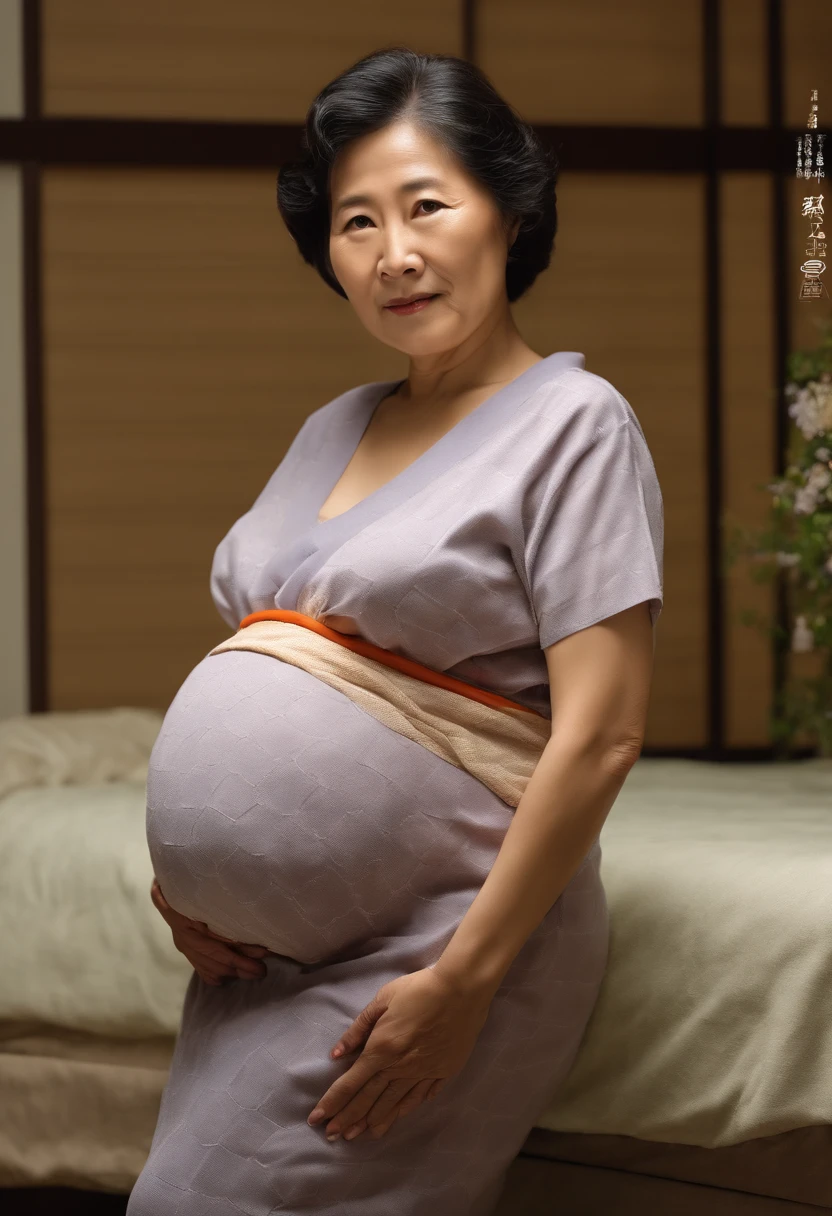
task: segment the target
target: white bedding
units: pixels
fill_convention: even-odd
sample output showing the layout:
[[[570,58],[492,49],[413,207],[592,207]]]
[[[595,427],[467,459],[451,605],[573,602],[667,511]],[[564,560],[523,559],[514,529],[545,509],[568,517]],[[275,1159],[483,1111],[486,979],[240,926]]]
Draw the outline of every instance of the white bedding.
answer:
[[[108,710],[45,713],[0,720],[0,806],[0,928],[3,940],[3,965],[0,969],[0,1021],[43,1024],[125,1038],[174,1034],[178,1028],[182,999],[192,968],[173,945],[169,929],[150,902],[151,867],[145,836],[145,788],[148,758],[163,718],[158,712],[127,707]]]
[[[0,976],[0,1020],[35,1022],[127,1038],[176,1033],[190,966],[173,945],[170,930],[149,900],[152,871],[145,838],[145,786],[138,782],[110,782],[91,785],[19,790],[0,801],[0,921],[2,925],[4,962]]]
[[[608,971],[575,1066],[560,1093],[537,1123],[553,1130],[616,1134],[711,1147],[817,1124],[832,1124],[832,760],[812,760],[773,765],[732,765],[642,758],[633,768],[602,832],[602,873],[611,911],[612,937]]]
[[[0,720],[0,797],[21,789],[126,780],[145,781],[149,756],[162,722],[162,715],[154,710],[130,707],[118,707],[101,710],[52,711],[11,717]]]
[[[832,1124],[832,760],[779,765],[717,765],[692,761],[641,759],[631,772],[602,832],[602,872],[611,910],[612,938],[608,971],[578,1058],[564,1086],[537,1123],[557,1131],[616,1134],[711,1147],[816,1124]],[[50,763],[35,741],[39,724],[24,723],[26,762],[42,783],[32,788],[14,787],[0,801],[0,923],[5,944],[0,988],[0,1021],[46,1024],[125,1039],[175,1034],[190,966],[173,947],[169,930],[148,899],[152,872],[146,846],[144,770],[155,733],[149,718],[121,721],[135,733],[131,748],[111,750],[113,730],[101,734],[101,753],[95,755],[96,720],[89,715],[82,721],[52,724],[47,751],[75,784],[50,785]],[[0,724],[0,789],[6,761],[18,753],[21,736],[11,720]],[[82,783],[89,772],[107,772],[111,779]]]

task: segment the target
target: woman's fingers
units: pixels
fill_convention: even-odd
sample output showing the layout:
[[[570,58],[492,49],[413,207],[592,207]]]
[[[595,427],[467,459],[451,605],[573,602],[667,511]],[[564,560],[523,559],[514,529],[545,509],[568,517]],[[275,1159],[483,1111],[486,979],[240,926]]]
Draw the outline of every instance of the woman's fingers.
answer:
[[[387,1121],[405,1098],[411,1094],[414,1088],[423,1082],[416,1082],[409,1078],[404,1078],[389,1082],[387,1087],[380,1095],[367,1113],[367,1119],[371,1135],[386,1125]]]
[[[151,890],[151,900],[155,908],[167,919],[167,914],[169,907],[165,901],[158,883],[154,880]]]
[[[165,918],[172,917],[183,919],[168,903],[164,896],[158,881],[154,879],[151,889],[151,899],[157,909]]]
[[[415,1083],[411,1078],[398,1078],[387,1082],[379,1072],[367,1081],[361,1089],[326,1126],[326,1136],[344,1132],[364,1119],[371,1130],[386,1119],[403,1095],[409,1091]]]
[[[262,961],[245,957],[223,944],[199,936],[192,940],[194,949],[198,950],[202,955],[218,964],[255,977],[262,977],[266,971],[265,965]]]
[[[240,978],[235,970],[219,966],[197,954],[189,954],[186,950],[181,951],[198,975],[207,983],[219,984],[225,981]]]
[[[195,970],[215,973],[219,975],[224,973],[230,974],[232,969],[221,964],[216,959],[211,959],[178,934],[174,932],[173,941],[176,949],[184,955]]]
[[[408,1094],[406,1094],[395,1111],[397,1118],[409,1113],[423,1103],[427,1098],[435,1083],[434,1079],[429,1078],[418,1082]]]
[[[259,959],[267,955],[272,953],[268,947],[240,942],[233,939],[229,939],[215,933],[205,926],[199,926],[200,930],[207,936],[213,940],[221,942],[230,946],[237,952],[249,958]]]
[[[218,984],[231,979],[237,979],[236,975],[223,968],[218,966],[210,960],[195,954],[190,955],[182,951],[194,970],[205,982]]]
[[[337,1091],[338,1081],[329,1090],[337,1089],[328,1099],[326,1093],[319,1103],[319,1107],[336,1102],[343,1103],[334,1115],[324,1120],[324,1124],[327,1137],[336,1136],[367,1115],[369,1111],[388,1084],[397,1085],[401,1090],[401,1081],[389,1082],[381,1073],[376,1072],[359,1087],[345,1103],[343,1095],[344,1090]],[[351,1072],[355,1071],[357,1065],[353,1065]],[[409,1088],[412,1081],[405,1087]],[[345,1078],[340,1078],[341,1083]]]
[[[230,977],[211,969],[200,966],[195,966],[194,970],[204,982],[216,986],[220,986],[224,980]]]
[[[265,966],[255,960],[244,959],[231,952],[218,955],[198,947],[193,949],[193,953],[202,963],[221,970],[225,973],[243,978],[254,979],[263,978],[266,973]]]
[[[390,1109],[386,1113],[382,1110],[380,1119],[376,1116],[375,1107],[370,1111],[368,1117],[370,1135],[374,1138],[379,1138],[385,1134],[397,1119],[409,1113],[423,1103],[434,1082],[430,1077],[418,1082]]]
[[[211,986],[223,986],[239,977],[223,974],[217,975],[214,973],[201,971],[195,968],[196,974],[207,984]]]
[[[248,943],[241,943],[218,934],[211,930],[205,923],[193,920],[174,910],[165,900],[157,883],[152,893],[154,904],[171,926],[182,931],[189,931],[209,940],[219,942],[233,948],[234,952],[241,954],[250,959],[259,959],[266,955],[271,953],[267,947]]]
[[[345,1130],[343,1139],[348,1140],[354,1139],[366,1132],[368,1125],[366,1117],[364,1117]]]
[[[181,930],[194,927],[194,923],[183,916],[172,908],[164,900],[158,901],[154,898],[152,902],[168,925],[175,930]]]
[[[243,943],[235,943],[235,949],[242,954],[249,958],[256,959],[262,958],[271,953],[267,947],[247,944]]]
[[[243,959],[225,948],[215,945],[206,949],[206,941],[193,934],[174,931],[173,936],[174,945],[188,960],[195,970],[210,972],[228,978],[238,978],[255,979],[262,978],[265,973],[265,965],[254,960]]]
[[[260,979],[266,974],[266,967],[262,960],[263,956],[272,953],[265,947],[235,942],[215,933],[203,922],[194,921],[171,908],[165,899],[158,881],[154,878],[151,890],[152,902],[172,930],[176,947],[186,956],[193,967],[200,973],[204,972],[215,980],[222,978]]]
[[[198,931],[204,935],[214,940],[229,944],[235,944],[234,940],[223,936],[210,929],[205,922],[191,921],[191,925]]]
[[[435,1083],[433,1079],[427,1079],[418,1082],[403,1096],[395,1107],[379,1120],[375,1115],[377,1103],[365,1117],[347,1129],[343,1138],[351,1140],[368,1131],[372,1138],[379,1139],[388,1132],[397,1119],[411,1112],[425,1101],[429,1092]]]
[[[188,923],[195,931],[208,938],[230,946],[247,957],[258,958],[271,952],[268,947],[255,944],[241,942],[234,939],[230,939],[210,929],[205,922],[188,921]]]
[[[387,1133],[398,1118],[398,1111],[396,1109],[384,1124],[369,1129],[369,1135],[374,1139],[380,1139]]]

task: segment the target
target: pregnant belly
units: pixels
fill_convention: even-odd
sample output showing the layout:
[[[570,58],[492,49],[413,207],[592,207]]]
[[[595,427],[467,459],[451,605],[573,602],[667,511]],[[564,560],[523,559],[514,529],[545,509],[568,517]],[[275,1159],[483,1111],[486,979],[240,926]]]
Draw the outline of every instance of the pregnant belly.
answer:
[[[232,939],[259,943],[305,963],[317,963],[353,951],[375,936],[418,930],[420,917],[427,926],[442,903],[441,917],[460,918],[487,876],[511,819],[512,810],[476,779],[371,717],[343,694],[298,667],[255,652],[231,651],[205,657],[183,682],[167,713],[151,755],[148,778],[147,835],[154,871],[171,906]]]

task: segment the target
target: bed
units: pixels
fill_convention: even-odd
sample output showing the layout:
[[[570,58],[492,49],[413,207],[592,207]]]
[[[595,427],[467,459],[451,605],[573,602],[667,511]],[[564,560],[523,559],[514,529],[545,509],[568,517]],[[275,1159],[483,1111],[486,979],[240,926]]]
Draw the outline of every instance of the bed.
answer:
[[[612,933],[608,973],[577,1059],[565,1085],[540,1115],[509,1175],[498,1216],[594,1216],[601,1213],[817,1213],[832,1207],[832,760],[811,760],[779,765],[730,765],[642,757],[632,770],[602,833],[602,871],[611,909]],[[44,1187],[127,1195],[148,1150],[190,970],[148,898],[151,873],[144,840],[144,781],[161,714],[127,708],[32,715],[0,721],[0,909],[5,947],[0,1009],[0,1184],[17,1206]]]

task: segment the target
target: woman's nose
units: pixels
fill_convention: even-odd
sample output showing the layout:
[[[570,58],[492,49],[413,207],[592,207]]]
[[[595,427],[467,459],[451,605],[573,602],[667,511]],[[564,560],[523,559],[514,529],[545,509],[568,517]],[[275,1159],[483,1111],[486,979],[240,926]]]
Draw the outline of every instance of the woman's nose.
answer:
[[[419,270],[423,260],[414,243],[412,236],[400,231],[381,233],[381,244],[380,270],[392,277],[398,277],[408,269]]]

